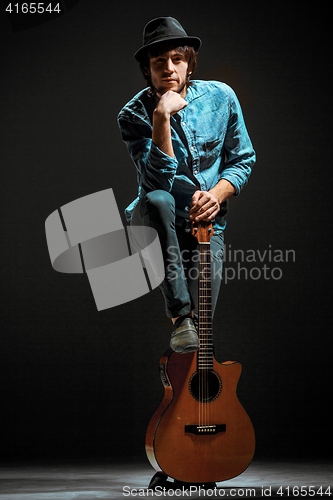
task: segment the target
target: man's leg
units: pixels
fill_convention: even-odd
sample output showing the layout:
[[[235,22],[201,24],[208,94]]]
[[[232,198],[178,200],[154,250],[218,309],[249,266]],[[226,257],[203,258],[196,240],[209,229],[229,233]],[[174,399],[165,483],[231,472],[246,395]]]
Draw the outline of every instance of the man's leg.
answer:
[[[166,191],[160,190],[156,190],[149,193],[139,202],[134,211],[132,219],[131,225],[142,225],[154,228],[158,233],[161,245],[164,260],[165,272],[165,278],[160,287],[165,303],[166,315],[170,318],[175,318],[186,315],[191,314],[193,306],[184,273],[179,245],[175,227],[175,202],[173,196]]]
[[[199,339],[193,321],[191,317],[194,306],[188,288],[184,272],[179,244],[176,231],[175,222],[175,202],[173,197],[170,193],[161,190],[157,190],[149,193],[139,202],[134,211],[132,219],[131,225],[142,225],[154,228],[158,233],[161,245],[164,260],[165,272],[165,278],[160,287],[165,303],[165,308],[167,316],[174,320],[174,326],[170,343],[171,348],[179,353],[191,352],[199,349]]]

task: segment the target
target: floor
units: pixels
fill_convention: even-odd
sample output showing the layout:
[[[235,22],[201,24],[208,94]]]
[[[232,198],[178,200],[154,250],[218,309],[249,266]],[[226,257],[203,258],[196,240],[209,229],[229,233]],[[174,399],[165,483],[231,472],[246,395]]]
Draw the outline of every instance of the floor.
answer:
[[[155,472],[148,464],[91,464],[86,463],[35,465],[17,465],[13,466],[5,465],[0,467],[0,500],[75,500],[145,498],[221,498],[225,497],[240,498],[279,498],[284,500],[293,496],[328,499],[333,495],[333,464],[324,461],[306,462],[284,462],[272,461],[266,462],[254,460],[246,471],[235,479],[216,484],[216,489],[212,488],[205,490],[194,487],[186,492],[175,486],[171,489],[147,490],[150,481]],[[168,481],[167,485],[172,486],[172,483]]]

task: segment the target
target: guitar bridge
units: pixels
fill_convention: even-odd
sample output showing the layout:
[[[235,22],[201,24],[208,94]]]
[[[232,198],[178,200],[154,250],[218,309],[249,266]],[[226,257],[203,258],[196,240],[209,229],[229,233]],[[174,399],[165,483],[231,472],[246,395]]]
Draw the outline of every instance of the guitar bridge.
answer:
[[[226,424],[217,424],[215,425],[185,425],[185,433],[191,433],[197,435],[211,435],[216,434],[219,432],[225,432],[226,430]]]

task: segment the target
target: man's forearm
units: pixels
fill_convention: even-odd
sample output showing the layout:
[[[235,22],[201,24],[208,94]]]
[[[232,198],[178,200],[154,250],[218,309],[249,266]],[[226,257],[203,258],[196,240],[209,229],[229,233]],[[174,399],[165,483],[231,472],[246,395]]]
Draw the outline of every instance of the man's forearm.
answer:
[[[152,140],[155,145],[164,153],[173,158],[175,157],[171,138],[170,115],[163,113],[159,112],[156,108],[153,115],[153,123]]]
[[[234,194],[236,190],[234,186],[227,180],[225,179],[221,179],[210,191],[217,199],[219,203],[220,204],[227,200],[229,198]]]

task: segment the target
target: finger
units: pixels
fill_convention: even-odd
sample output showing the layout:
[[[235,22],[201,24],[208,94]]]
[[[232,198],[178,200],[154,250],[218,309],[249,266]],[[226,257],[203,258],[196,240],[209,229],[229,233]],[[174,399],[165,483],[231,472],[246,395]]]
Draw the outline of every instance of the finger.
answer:
[[[195,215],[193,214],[199,213],[204,210],[208,208],[214,204],[214,200],[211,199],[205,192],[201,192],[198,200],[192,206],[190,212],[190,214]]]
[[[192,197],[192,206],[199,204],[201,207],[204,202],[205,204],[205,200],[207,197],[207,193],[204,191],[196,190]]]
[[[202,192],[198,190],[196,191],[195,191],[192,197],[191,207],[193,208],[197,203],[202,193]]]
[[[214,208],[212,212],[208,215],[207,219],[204,219],[210,221],[214,219],[220,210],[219,206],[218,208]]]
[[[192,214],[191,218],[197,220],[195,221],[202,220],[210,220],[214,218],[217,214],[219,212],[220,208],[219,204],[210,199],[210,202],[208,202],[197,211]]]
[[[201,213],[195,217],[195,221],[210,221],[215,218],[219,210],[215,207],[211,207]]]

